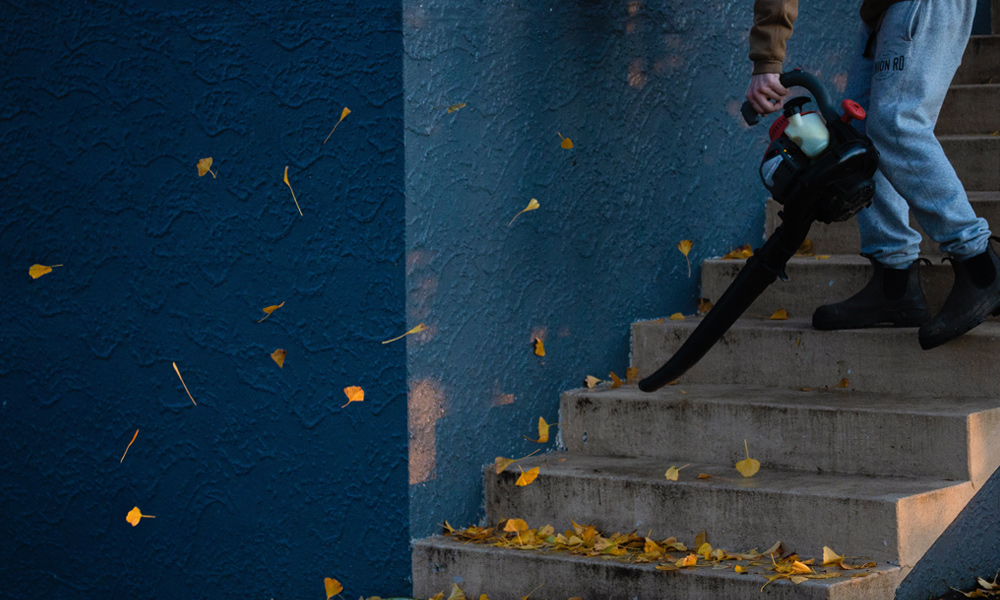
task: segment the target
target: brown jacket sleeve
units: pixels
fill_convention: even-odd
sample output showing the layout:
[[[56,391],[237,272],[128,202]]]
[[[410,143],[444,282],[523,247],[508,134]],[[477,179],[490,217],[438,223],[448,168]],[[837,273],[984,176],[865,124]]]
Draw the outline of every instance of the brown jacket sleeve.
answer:
[[[749,57],[754,63],[753,74],[770,73],[780,73],[785,56],[785,46],[793,31],[793,25],[798,13],[798,0],[755,0],[753,24],[750,32],[749,41],[750,48]]]

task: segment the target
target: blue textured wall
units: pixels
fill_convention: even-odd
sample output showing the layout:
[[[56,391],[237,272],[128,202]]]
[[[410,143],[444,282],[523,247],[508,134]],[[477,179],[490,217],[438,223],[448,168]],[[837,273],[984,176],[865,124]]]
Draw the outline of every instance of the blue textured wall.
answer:
[[[622,376],[628,364],[629,324],[638,319],[694,312],[701,260],[762,238],[765,192],[755,172],[767,141],[764,128],[749,131],[737,116],[751,72],[746,50],[752,3],[740,1],[681,2],[676,0],[495,2],[456,0],[405,0],[404,7],[406,110],[407,307],[410,323],[426,322],[430,329],[409,342],[411,457],[411,532],[416,536],[432,533],[445,518],[455,525],[472,524],[482,516],[482,468],[498,455],[518,457],[538,447],[520,437],[533,434],[538,416],[557,422],[559,391],[579,386],[588,373],[605,379],[611,370]],[[803,66],[843,89],[848,49],[860,24],[855,0],[805,6],[789,54],[788,67]],[[685,238],[693,241],[691,278],[676,244]],[[534,196],[542,207],[506,224]],[[532,337],[543,336],[547,354],[543,359],[532,354]],[[562,150],[556,132],[572,138],[575,149]],[[462,102],[468,105],[448,115],[443,106]]]
[[[409,584],[405,346],[378,343],[404,330],[404,260],[402,42],[398,2],[336,3],[311,1],[290,3],[5,2],[0,5],[0,138],[2,195],[0,217],[0,502],[0,598],[322,598],[324,577],[339,577],[350,596],[407,592]],[[213,156],[218,179],[196,176],[196,160]],[[36,281],[27,276],[32,263],[66,265]],[[348,385],[362,385],[368,398],[342,409]],[[305,216],[299,217],[281,174],[286,164]],[[124,516],[135,505],[155,518],[131,528]],[[346,105],[353,111],[325,146],[320,145]],[[170,364],[176,361],[199,406],[192,406]],[[283,301],[288,303],[263,324],[261,308]],[[283,370],[268,355],[279,346],[289,352]],[[118,461],[137,427],[141,432],[122,464]]]

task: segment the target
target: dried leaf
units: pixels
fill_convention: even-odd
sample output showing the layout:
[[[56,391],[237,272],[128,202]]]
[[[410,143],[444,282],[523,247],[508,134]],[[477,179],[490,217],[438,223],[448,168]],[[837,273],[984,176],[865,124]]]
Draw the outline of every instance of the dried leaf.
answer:
[[[326,593],[327,600],[336,595],[341,593],[344,589],[338,580],[331,578],[324,578],[324,585]]]
[[[697,309],[699,314],[707,314],[714,306],[712,302],[707,298],[698,298]]]
[[[507,532],[516,533],[527,532],[529,528],[528,524],[522,519],[508,519],[503,530]]]
[[[274,311],[284,306],[285,302],[284,301],[278,305],[274,305],[263,308],[262,311],[266,313],[265,317],[259,320],[258,323],[262,322],[262,321],[267,319]]]
[[[679,471],[684,468],[691,465],[687,464],[679,468],[672,465],[665,473],[665,479],[673,481],[677,481],[679,476]]]
[[[194,400],[183,379],[175,362],[172,362],[174,369],[182,383],[183,387],[194,405],[197,406],[197,404]]]
[[[638,368],[634,367],[629,367],[626,371],[626,383],[631,384],[635,383],[638,379],[638,372],[639,374]]]
[[[679,312],[670,315],[669,319],[672,320],[684,320],[685,318],[683,314]]]
[[[795,254],[797,256],[813,256],[814,254],[813,245],[810,239],[805,239],[797,250]]]
[[[791,568],[791,572],[797,574],[802,574],[813,573],[813,570],[807,565],[802,562],[796,560],[792,563]]]
[[[401,335],[391,339],[381,342],[382,344],[386,344],[391,343],[409,335],[419,333],[428,329],[428,328],[424,323],[420,323],[405,333]]]
[[[516,460],[498,456],[495,459],[495,472],[498,474],[502,473],[505,469],[516,462]]]
[[[537,210],[541,206],[536,198],[532,198],[529,202],[526,208],[522,209],[519,213],[518,212],[508,225],[509,228],[517,218],[522,214],[529,211]]]
[[[685,558],[678,561],[674,564],[678,567],[693,567],[697,565],[697,558],[698,558],[696,554],[688,554]]]
[[[745,244],[745,245],[731,251],[722,257],[722,259],[728,260],[747,259],[753,256],[753,250],[750,244]]]
[[[772,320],[787,320],[789,317],[787,312],[784,308],[780,308],[774,312],[769,318]]]
[[[698,474],[697,479],[708,479],[712,478],[712,475],[707,474],[703,473],[699,473],[699,476]]]
[[[155,518],[155,516],[147,515],[143,515],[138,507],[134,507],[127,515],[126,519],[133,527],[137,526],[141,518]]]
[[[291,185],[288,176],[288,166],[286,166],[284,170],[284,176],[283,181],[288,187],[293,197],[293,201],[294,201],[300,215],[300,216],[304,216],[302,212],[293,189]]]
[[[447,600],[467,600],[466,596],[459,586],[455,583],[453,583],[452,591]]]
[[[608,374],[612,381],[612,390],[622,386],[623,382],[613,371]]]
[[[121,456],[120,465],[123,461],[125,456],[137,437],[139,430],[137,429],[131,440],[127,446],[125,452],[124,451],[122,458]]]
[[[32,279],[36,279],[51,272],[54,268],[64,266],[61,264],[57,265],[49,266],[38,264],[33,264],[29,269],[29,274]]]
[[[847,378],[843,378],[834,386],[837,388],[845,389],[849,387],[850,383],[848,379]]]
[[[817,255],[815,258],[818,260],[825,260],[831,258],[831,255],[825,254],[823,255]]]
[[[350,112],[350,108],[344,107],[341,114],[340,118],[326,138],[323,143],[324,145],[329,139],[335,131],[339,125]]]
[[[704,544],[708,541],[708,536],[706,530],[702,530],[695,536],[694,545],[695,548],[698,548]],[[699,554],[702,552],[697,552],[695,553]]]
[[[839,555],[831,548],[827,546],[823,546],[823,553],[822,566],[838,565],[842,564],[844,557]]]
[[[574,146],[572,141],[568,138],[562,136],[558,131],[557,134],[562,140],[560,145],[564,149],[572,149]]]
[[[602,381],[594,376],[588,375],[584,381],[585,384],[588,389],[592,389],[596,385]]]
[[[206,173],[210,173],[215,180],[216,176],[212,170],[211,172],[211,167],[213,163],[212,157],[207,157],[199,160],[197,164],[197,168],[199,177],[203,177]]]
[[[703,542],[703,543],[697,546],[696,554],[704,556],[704,560],[708,560],[710,555],[713,551],[712,545],[707,542]]]
[[[543,417],[539,417],[538,428],[539,435],[538,439],[531,439],[526,436],[521,436],[530,441],[536,443],[547,443],[549,440],[549,429],[551,425],[547,423]],[[557,423],[552,425],[559,425]]]
[[[283,364],[285,361],[287,355],[287,351],[283,349],[278,348],[270,354],[270,357],[278,364],[279,368],[283,368]]]
[[[783,544],[780,540],[774,544],[762,554],[764,556],[779,555],[783,553]]]
[[[735,573],[744,574],[748,573],[748,570],[742,566],[738,565],[737,564],[734,568]]]
[[[747,443],[745,439],[745,448],[747,452],[747,459],[739,461],[734,467],[746,478],[751,477],[759,471],[760,466],[760,462],[754,459],[750,458]]]
[[[543,341],[539,338],[535,338],[533,343],[534,347],[534,354],[538,356],[543,357],[546,355]]]
[[[516,482],[516,485],[522,487],[526,486],[533,482],[538,476],[540,467],[535,467],[525,472],[523,470],[520,476]]]
[[[678,250],[683,254],[686,260],[688,268],[688,277],[691,278],[691,266],[689,257],[689,253],[693,246],[693,242],[690,240],[683,240],[677,244]]]
[[[364,390],[360,387],[356,386],[350,386],[343,389],[348,400],[349,401],[340,408],[343,408],[354,402],[362,402],[365,398]]]

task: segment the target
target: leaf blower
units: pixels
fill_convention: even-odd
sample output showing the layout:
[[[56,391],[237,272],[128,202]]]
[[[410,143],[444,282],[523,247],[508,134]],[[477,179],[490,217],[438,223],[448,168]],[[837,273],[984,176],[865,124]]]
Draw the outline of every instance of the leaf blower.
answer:
[[[786,87],[799,86],[811,93],[820,112],[802,110],[811,100],[807,97],[795,97],[785,103],[783,113],[771,126],[769,132],[771,141],[764,155],[759,171],[764,185],[782,206],[779,215],[782,221],[775,231],[753,255],[721,297],[675,354],[658,370],[639,382],[640,390],[652,392],[677,379],[698,362],[725,333],[763,291],[777,279],[788,280],[784,267],[804,241],[813,222],[817,220],[827,223],[847,220],[871,203],[875,188],[872,178],[878,166],[878,153],[871,141],[849,124],[852,119],[864,120],[864,108],[848,98],[841,103],[842,114],[836,110],[824,86],[812,75],[797,69],[780,75],[780,83]],[[741,108],[743,119],[751,126],[759,122],[759,117],[747,100]]]

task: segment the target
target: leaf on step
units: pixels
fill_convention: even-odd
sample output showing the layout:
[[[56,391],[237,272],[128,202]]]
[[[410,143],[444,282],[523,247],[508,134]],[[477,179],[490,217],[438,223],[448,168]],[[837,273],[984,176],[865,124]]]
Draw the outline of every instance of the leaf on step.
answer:
[[[495,458],[495,467],[494,469],[497,474],[501,474],[504,470],[512,464],[516,462],[516,460],[499,456]]]
[[[748,573],[748,570],[742,566],[738,565],[737,564],[734,568],[735,573],[744,574]]]
[[[850,383],[848,379],[847,378],[843,378],[834,386],[837,388],[845,389],[849,387]]]
[[[791,568],[791,572],[795,574],[802,574],[813,573],[813,570],[807,565],[800,561],[797,560],[792,563]]]
[[[699,473],[697,477],[697,479],[708,479],[712,478],[712,475],[707,474],[703,473]]]
[[[747,443],[745,439],[745,447],[747,454],[747,458],[736,463],[735,468],[746,478],[751,477],[759,471],[760,467],[760,462],[754,459],[750,458]]]
[[[593,376],[589,375],[584,379],[585,386],[589,389],[591,389],[599,383],[601,383],[601,380]]]
[[[670,315],[669,319],[672,320],[684,320],[685,318],[683,314],[679,312]]]
[[[843,564],[844,556],[839,555],[831,548],[827,546],[823,546],[823,553],[822,566],[839,566],[843,568]]]
[[[813,256],[814,254],[813,245],[810,239],[805,239],[795,253],[795,256]]]
[[[680,568],[693,567],[697,565],[697,561],[698,557],[696,554],[690,554],[682,559],[676,562],[675,565]]]
[[[818,260],[826,260],[832,257],[830,256],[832,255],[824,254],[822,255],[818,255],[815,257],[817,261]]]
[[[452,591],[447,600],[467,600],[467,599],[462,589],[455,583],[453,583]]]
[[[524,519],[513,518],[515,519],[508,519],[504,527],[504,532],[519,533],[529,531],[528,525]]]
[[[634,367],[629,367],[626,371],[626,384],[634,384],[638,379],[638,368]]]
[[[787,312],[785,308],[780,308],[774,312],[769,318],[772,320],[787,320],[789,317]]]
[[[665,473],[665,479],[673,481],[677,481],[679,476],[679,471],[684,468],[691,465],[689,464],[679,467],[671,466]]]
[[[699,548],[702,545],[708,541],[708,536],[706,530],[702,530],[695,536],[694,545],[695,548]],[[699,550],[696,554],[702,554]]]
[[[713,551],[712,545],[707,542],[704,542],[697,547],[696,554],[703,556],[704,560],[708,560]]]
[[[699,314],[706,314],[713,308],[714,304],[707,298],[699,298],[697,305],[697,310]]]
[[[732,250],[721,258],[727,260],[747,259],[753,256],[753,249],[749,243],[736,249]]]
[[[612,381],[612,389],[615,389],[623,385],[622,381],[613,371],[608,374]]]
[[[516,482],[516,485],[522,487],[526,486],[530,484],[538,477],[540,467],[534,467],[525,472],[523,470],[520,476]]]
[[[673,564],[662,564],[655,567],[656,570],[667,571],[675,571],[679,570],[677,566]]]

